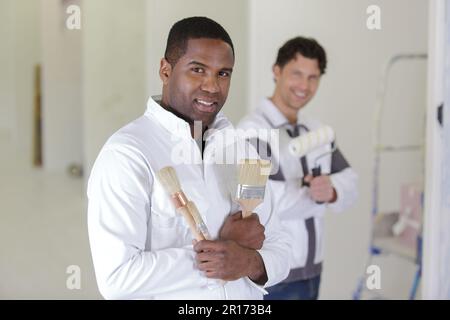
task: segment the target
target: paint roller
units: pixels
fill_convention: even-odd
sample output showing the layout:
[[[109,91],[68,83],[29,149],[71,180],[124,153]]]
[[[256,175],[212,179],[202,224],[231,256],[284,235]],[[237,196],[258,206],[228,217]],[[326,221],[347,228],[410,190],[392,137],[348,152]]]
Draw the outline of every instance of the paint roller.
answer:
[[[302,157],[311,152],[323,146],[333,142],[335,139],[335,134],[333,129],[329,126],[322,126],[317,129],[310,131],[305,134],[295,138],[289,143],[288,148],[289,152],[293,155],[297,157]],[[321,167],[317,164],[319,159],[335,151],[336,149],[333,143],[332,150],[326,152],[320,155],[316,158],[314,162],[314,166],[312,172],[313,177],[321,176]],[[304,181],[304,177],[301,185],[309,187],[309,183]]]
[[[295,138],[289,143],[288,148],[291,154],[298,157],[301,157],[316,149],[334,141],[335,137],[334,130],[329,126],[322,126],[317,129]]]

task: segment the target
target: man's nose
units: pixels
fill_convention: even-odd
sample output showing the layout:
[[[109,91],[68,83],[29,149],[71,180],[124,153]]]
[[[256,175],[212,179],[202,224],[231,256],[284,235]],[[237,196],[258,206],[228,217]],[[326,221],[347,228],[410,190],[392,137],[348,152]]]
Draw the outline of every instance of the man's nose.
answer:
[[[309,81],[307,79],[303,78],[299,80],[297,85],[300,90],[307,90],[309,87]]]
[[[211,93],[218,93],[220,90],[217,77],[213,76],[208,76],[206,77],[205,77],[201,87],[202,90]]]

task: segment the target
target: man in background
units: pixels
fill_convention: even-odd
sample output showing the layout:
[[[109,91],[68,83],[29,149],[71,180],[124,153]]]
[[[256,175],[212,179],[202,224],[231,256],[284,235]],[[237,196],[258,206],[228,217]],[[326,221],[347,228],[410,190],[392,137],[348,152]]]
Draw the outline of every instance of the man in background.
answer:
[[[275,91],[271,97],[263,99],[255,112],[242,120],[238,128],[279,129],[279,153],[271,153],[271,159],[279,169],[270,176],[270,184],[274,193],[276,211],[291,236],[293,264],[288,277],[281,283],[268,289],[269,295],[265,299],[318,299],[323,256],[323,216],[328,207],[334,211],[342,211],[354,203],[357,195],[357,176],[338,148],[334,149],[335,142],[323,146],[300,158],[292,156],[288,151],[287,146],[292,139],[322,126],[321,122],[307,117],[300,112],[311,100],[317,92],[321,78],[325,72],[327,61],[325,50],[313,39],[297,37],[288,41],[280,48],[273,69],[275,84]],[[253,142],[258,149],[271,150],[266,141],[254,138]],[[321,175],[313,177],[310,170],[317,165],[321,165]]]

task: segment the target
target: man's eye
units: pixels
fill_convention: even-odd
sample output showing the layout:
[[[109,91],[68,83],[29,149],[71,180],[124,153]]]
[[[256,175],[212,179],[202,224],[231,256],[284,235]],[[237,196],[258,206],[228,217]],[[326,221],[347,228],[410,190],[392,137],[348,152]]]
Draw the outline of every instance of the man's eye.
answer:
[[[198,73],[204,73],[204,69],[199,67],[195,67],[191,69],[193,72]]]
[[[229,77],[230,76],[230,72],[222,71],[220,73],[219,71],[219,76],[224,77]]]

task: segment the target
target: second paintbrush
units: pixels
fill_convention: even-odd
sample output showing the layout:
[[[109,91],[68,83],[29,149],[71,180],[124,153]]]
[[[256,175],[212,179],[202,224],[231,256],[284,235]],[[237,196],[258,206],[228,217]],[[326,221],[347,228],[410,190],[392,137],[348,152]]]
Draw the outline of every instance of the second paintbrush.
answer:
[[[268,177],[270,175],[271,163],[269,160],[255,159],[244,159],[239,163],[238,174],[238,183],[236,195],[236,200],[241,206],[243,219],[250,216],[255,208],[264,201],[265,190]]]

